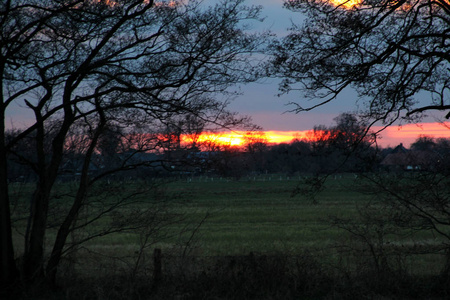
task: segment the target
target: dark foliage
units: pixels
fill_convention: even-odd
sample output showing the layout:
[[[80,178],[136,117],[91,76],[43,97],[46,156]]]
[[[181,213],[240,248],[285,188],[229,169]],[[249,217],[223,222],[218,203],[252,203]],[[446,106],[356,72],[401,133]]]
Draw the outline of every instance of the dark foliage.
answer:
[[[313,105],[306,107],[300,103],[296,103],[295,111],[306,111],[331,101],[349,87],[357,91],[360,99],[359,104],[362,113],[371,120],[381,120],[387,125],[399,118],[414,119],[426,111],[441,111],[448,115],[449,105],[449,66],[450,62],[448,37],[450,6],[447,0],[407,0],[393,1],[389,0],[375,1],[368,0],[356,1],[325,1],[291,0],[284,3],[288,9],[302,13],[306,18],[305,23],[293,25],[289,34],[272,48],[274,56],[270,74],[284,78],[279,90],[284,93],[299,90],[315,101]]]

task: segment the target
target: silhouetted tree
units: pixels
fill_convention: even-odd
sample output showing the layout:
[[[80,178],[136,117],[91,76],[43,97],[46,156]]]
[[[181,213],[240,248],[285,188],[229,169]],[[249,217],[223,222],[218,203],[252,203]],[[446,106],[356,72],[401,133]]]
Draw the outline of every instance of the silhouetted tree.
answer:
[[[267,143],[267,139],[264,133],[255,131],[257,132],[248,132],[244,137],[244,144],[243,146],[248,158],[247,165],[248,163],[248,169],[256,172],[263,173],[266,169],[266,159],[265,154],[267,151],[268,146]]]
[[[343,113],[334,119],[335,125],[328,127],[321,125],[317,126],[308,134],[308,138],[311,142],[313,151],[317,167],[316,172],[328,173],[329,172],[358,172],[370,169],[374,163],[374,152],[372,146],[375,140],[375,136],[369,130],[355,115],[348,113]]]
[[[433,138],[429,136],[423,135],[421,135],[416,139],[414,143],[412,143],[410,149],[414,151],[431,151],[435,148],[436,144]]]
[[[314,172],[314,161],[311,143],[306,141],[293,140],[291,143],[283,143],[271,146],[267,154],[267,163],[269,171],[275,173],[279,172],[291,174],[298,172],[305,173]]]
[[[407,0],[393,1],[387,0],[333,1],[288,0],[284,5],[289,9],[303,14],[306,18],[302,25],[293,25],[289,34],[273,46],[272,74],[284,78],[279,89],[284,93],[300,90],[308,97],[316,101],[308,107],[296,102],[295,111],[307,111],[334,100],[345,91],[352,89],[358,93],[359,114],[372,123],[381,120],[386,127],[398,119],[415,120],[426,111],[438,111],[450,116],[450,85],[449,26],[450,6],[447,0]],[[438,248],[448,252],[449,199],[448,194],[448,170],[439,172],[406,172],[396,175],[382,173],[369,175],[365,178],[371,185],[377,203],[362,214],[362,220],[347,220],[346,224],[338,223],[340,227],[352,232],[354,237],[365,242],[379,271],[390,264],[385,263],[385,233],[391,234],[398,228],[408,233],[414,230],[432,232],[442,238]],[[312,184],[323,188],[321,180],[313,180]],[[383,277],[383,272],[377,273]]]
[[[15,157],[27,160],[37,179],[31,203],[20,277],[27,283],[41,284],[46,278],[53,282],[69,234],[79,212],[83,208],[93,181],[89,173],[90,166],[102,140],[107,142],[108,131],[117,126],[125,129],[130,124],[160,124],[176,115],[193,114],[207,122],[213,122],[219,125],[227,125],[234,115],[226,111],[224,103],[215,99],[214,95],[226,92],[229,86],[255,80],[257,64],[250,56],[265,42],[264,37],[254,33],[247,33],[241,23],[258,19],[259,8],[242,6],[242,0],[224,1],[207,9],[197,1],[181,2],[171,1],[65,1],[7,0],[0,4],[0,194],[0,281],[2,288],[16,282],[19,278],[12,241],[10,213],[10,197],[7,179],[9,171],[8,158]],[[49,260],[45,259],[44,252],[51,195],[63,161],[69,134],[74,126],[81,126],[86,137],[83,141],[84,154],[77,191],[70,209],[59,224]],[[29,126],[19,129],[12,139],[6,139],[5,115],[13,105],[24,106],[32,112],[34,119]],[[18,151],[18,145],[29,139],[33,149],[33,159],[28,159]],[[128,168],[126,159],[121,165],[121,169]]]
[[[361,108],[365,116],[373,120],[383,120],[387,125],[399,118],[413,118],[425,111],[435,110],[447,112],[450,108],[449,96],[450,78],[450,68],[448,20],[450,15],[450,6],[447,0],[408,0],[392,1],[388,0],[376,1],[365,0],[357,1],[324,1],[290,0],[285,2],[285,7],[293,11],[297,11],[307,18],[302,25],[293,25],[289,34],[278,43],[273,45],[272,74],[283,78],[280,88],[282,92],[286,93],[300,89],[309,97],[317,101],[307,108],[297,102],[295,111],[306,111],[331,101],[348,88],[356,89],[361,99]]]
[[[403,271],[400,266],[391,265],[410,255],[416,255],[439,254],[446,258],[441,270],[442,279],[448,280],[450,273],[450,253],[449,242],[450,236],[449,232],[450,220],[448,189],[450,176],[447,168],[446,172],[425,171],[415,172],[405,172],[393,174],[387,174],[383,172],[369,174],[368,176],[362,176],[359,184],[352,187],[359,190],[364,194],[373,196],[369,205],[359,207],[359,217],[350,219],[334,218],[333,224],[346,230],[365,245],[369,251],[365,250],[374,260],[379,275],[383,275],[383,272]],[[423,239],[424,235],[433,237],[432,242]],[[394,241],[397,247],[391,246]],[[366,254],[361,253],[360,257]]]

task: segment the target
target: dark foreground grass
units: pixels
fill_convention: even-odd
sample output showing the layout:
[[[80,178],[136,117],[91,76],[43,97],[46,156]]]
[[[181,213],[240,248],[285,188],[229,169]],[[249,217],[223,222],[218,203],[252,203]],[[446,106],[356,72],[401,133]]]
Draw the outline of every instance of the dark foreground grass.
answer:
[[[172,216],[181,216],[176,222],[166,224],[163,235],[144,243],[142,233],[113,234],[90,241],[65,257],[60,269],[58,282],[60,289],[44,294],[41,298],[66,299],[392,299],[445,299],[448,295],[448,276],[442,272],[445,261],[440,254],[417,255],[397,253],[395,246],[401,242],[403,248],[407,240],[398,241],[392,236],[388,247],[381,250],[392,253],[380,269],[379,260],[385,259],[377,252],[369,253],[367,246],[331,224],[332,216],[350,219],[358,217],[358,207],[363,207],[372,199],[352,188],[355,178],[351,176],[332,178],[327,181],[324,189],[314,201],[302,195],[292,195],[299,182],[296,178],[260,176],[234,180],[215,178],[182,179],[171,182],[164,188],[170,202],[166,208]],[[162,249],[161,268],[155,267],[154,249]],[[132,209],[143,209],[155,203],[149,200],[133,204]],[[428,241],[430,236],[416,236],[410,247],[417,246],[417,240]],[[137,188],[134,184],[129,183],[127,189]],[[51,245],[51,233],[47,237]]]

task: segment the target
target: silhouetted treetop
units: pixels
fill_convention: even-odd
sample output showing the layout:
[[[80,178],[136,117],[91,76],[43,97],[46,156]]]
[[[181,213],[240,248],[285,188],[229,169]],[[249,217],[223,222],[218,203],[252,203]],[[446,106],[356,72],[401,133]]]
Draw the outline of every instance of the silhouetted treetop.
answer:
[[[290,0],[285,2],[285,8],[306,14],[306,19],[303,24],[293,25],[288,35],[272,47],[273,54],[271,74],[284,78],[279,90],[285,93],[301,89],[308,97],[316,99],[315,103],[307,107],[298,102],[295,111],[309,110],[333,100],[343,91],[350,87],[358,92],[365,116],[377,120],[382,120],[387,124],[401,117],[412,118],[425,111],[436,110],[448,113],[450,106],[450,54],[450,30],[450,3],[445,0],[433,1],[429,0],[373,1],[368,0],[356,1],[339,1],[340,5],[330,1]]]

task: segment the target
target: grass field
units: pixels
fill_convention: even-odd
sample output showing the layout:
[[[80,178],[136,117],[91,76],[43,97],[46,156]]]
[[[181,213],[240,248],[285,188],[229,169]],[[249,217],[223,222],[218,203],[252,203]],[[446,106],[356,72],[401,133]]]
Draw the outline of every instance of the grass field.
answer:
[[[333,246],[342,239],[343,231],[331,225],[331,217],[337,217],[350,219],[358,217],[357,209],[372,201],[371,196],[358,192],[355,187],[357,179],[353,175],[331,177],[326,181],[324,190],[313,200],[302,194],[293,194],[300,181],[298,177],[290,177],[275,175],[245,177],[238,180],[219,178],[196,177],[171,181],[164,185],[164,193],[168,200],[165,204],[164,212],[179,216],[176,222],[164,226],[165,235],[169,238],[162,239],[153,246],[165,249],[187,246],[198,256],[244,255],[252,252],[257,253],[294,255],[309,248],[322,249]],[[130,249],[139,246],[139,235],[134,233],[108,235],[90,241],[86,244],[92,248]],[[139,202],[118,210],[140,210],[152,205],[159,207],[158,201],[154,204],[154,196],[142,194]],[[24,216],[16,216],[18,230],[15,235],[16,249],[20,252],[21,235],[24,231],[27,210],[24,208]],[[55,198],[56,208],[51,214],[57,219],[63,216],[68,208],[64,195]],[[17,196],[23,197],[32,190],[30,186],[22,186],[17,189]],[[115,196],[114,190],[107,192],[107,188],[100,187],[100,194],[107,199]],[[56,190],[62,195],[68,194],[69,184],[61,184]],[[138,184],[126,183],[122,189],[131,190],[140,188]],[[52,244],[55,232],[50,229],[47,235],[48,245]],[[107,217],[91,225],[95,227],[111,221]],[[423,239],[431,238],[424,234]]]
[[[353,177],[331,179],[326,183],[326,188],[315,201],[301,195],[292,195],[299,182],[299,177],[272,176],[247,177],[236,180],[217,178],[198,177],[193,179],[182,179],[169,182],[164,188],[168,198],[169,212],[183,215],[183,221],[170,226],[172,238],[158,245],[163,248],[172,247],[178,232],[185,228],[195,228],[202,222],[195,234],[191,246],[195,246],[197,255],[244,255],[250,252],[267,253],[295,253],[298,249],[306,247],[325,247],[334,242],[338,230],[329,227],[329,215],[350,216],[356,213],[356,205],[369,201],[362,195],[348,188],[354,179]],[[139,241],[134,234],[106,236],[88,243],[91,247],[124,245],[128,248]],[[33,186],[18,186],[16,195],[26,203]],[[58,195],[54,201],[58,205],[53,214],[65,214],[65,198]],[[23,209],[24,216],[16,216],[18,232],[23,234],[25,224],[27,209]],[[57,187],[57,194],[65,195],[71,186],[66,183]],[[145,198],[138,206],[132,205],[133,209],[146,208]],[[21,234],[16,234],[17,248],[20,252]],[[47,236],[50,245],[54,233],[50,230]],[[191,232],[187,229],[186,236],[190,236]],[[132,190],[132,185],[128,184],[127,188]]]
[[[250,252],[265,253],[295,253],[300,249],[307,247],[326,247],[333,243],[337,234],[337,229],[330,228],[328,219],[330,215],[350,216],[356,213],[355,205],[368,200],[359,193],[349,190],[347,186],[351,179],[343,179],[331,180],[316,202],[299,195],[291,195],[298,184],[298,180],[274,179],[270,180],[251,177],[235,181],[199,181],[195,182],[179,181],[170,184],[168,191],[179,195],[180,209],[194,219],[199,220],[207,216],[196,237],[197,246],[201,254],[208,255],[242,255]]]
[[[162,293],[162,298],[172,294],[174,285],[181,284],[175,293],[181,293],[184,288],[209,297],[205,285],[215,285],[214,293],[223,293],[228,298],[233,289],[247,290],[252,292],[264,290],[264,285],[269,284],[266,291],[289,291],[296,295],[318,295],[337,292],[332,281],[345,293],[353,293],[358,290],[380,293],[391,283],[388,293],[401,294],[407,292],[411,283],[425,278],[434,282],[418,288],[421,293],[427,293],[430,288],[434,294],[441,295],[439,282],[433,281],[440,274],[446,258],[440,254],[416,254],[406,251],[409,244],[412,250],[426,241],[441,242],[428,233],[402,236],[386,231],[380,244],[378,228],[389,230],[388,226],[372,224],[367,236],[371,246],[330,223],[333,216],[358,221],[358,210],[373,200],[371,196],[356,191],[357,179],[350,175],[329,177],[322,192],[313,200],[305,195],[292,193],[299,185],[299,178],[272,176],[245,177],[238,180],[200,177],[173,180],[162,186],[164,193],[140,195],[138,200],[118,211],[140,211],[153,206],[157,208],[163,205],[162,213],[174,217],[175,222],[160,223],[164,226],[149,237],[148,244],[143,244],[143,234],[129,232],[106,235],[89,241],[65,258],[58,272],[67,286],[72,286],[72,279],[97,277],[92,282],[104,286],[100,291],[113,298],[123,299],[123,291],[116,295],[110,294],[111,284],[120,285],[135,280],[137,274],[146,280],[153,277],[154,264],[152,255],[155,248],[162,249],[165,280],[165,289]],[[97,207],[106,204],[116,198],[120,189],[126,192],[142,189],[146,183],[129,182],[121,185],[119,189],[99,186]],[[51,214],[63,213],[68,209],[66,197],[71,186],[66,183],[58,185],[55,200],[57,204]],[[111,215],[99,220],[86,230],[92,233],[97,227],[108,226],[112,219]],[[386,265],[395,273],[387,273],[376,266],[385,258],[389,259]],[[21,230],[15,231],[16,249],[20,254]],[[17,188],[17,198],[22,197],[30,191],[30,187]],[[55,233],[51,228],[47,235],[47,245],[51,246]],[[25,219],[19,217],[15,223],[18,227],[25,226]],[[274,273],[279,275],[279,283],[270,281]],[[135,285],[152,289],[145,281]],[[69,288],[75,299],[79,290]],[[113,280],[122,280],[125,273],[127,279],[119,284]],[[258,263],[253,267],[251,252]],[[84,237],[82,233],[73,238]],[[234,287],[223,292],[230,285]],[[101,279],[106,275],[110,279]],[[95,210],[84,212],[90,214]],[[229,267],[237,263],[237,267]]]

